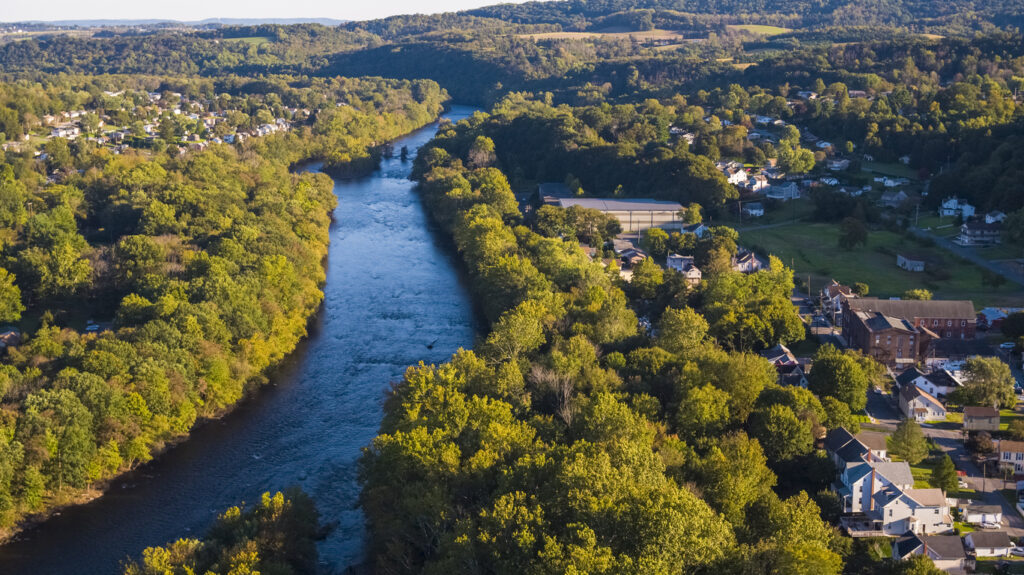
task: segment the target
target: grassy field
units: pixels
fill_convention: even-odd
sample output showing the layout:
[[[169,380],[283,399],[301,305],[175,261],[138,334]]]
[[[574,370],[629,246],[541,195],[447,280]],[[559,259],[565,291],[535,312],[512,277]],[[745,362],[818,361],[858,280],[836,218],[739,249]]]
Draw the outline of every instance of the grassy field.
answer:
[[[730,30],[744,31],[754,34],[766,36],[775,36],[788,33],[792,31],[792,29],[767,25],[759,25],[747,24],[745,25],[727,25],[726,28]]]
[[[232,41],[236,42],[249,44],[254,46],[258,46],[271,41],[270,37],[260,36],[254,36],[251,37],[226,38],[225,41]]]
[[[793,267],[799,278],[805,282],[809,274],[813,292],[833,278],[847,286],[859,281],[868,284],[871,296],[884,297],[900,296],[906,289],[929,288],[937,299],[971,299],[978,308],[990,305],[1008,305],[1024,296],[1024,291],[1009,282],[997,289],[982,284],[982,274],[979,268],[937,247],[924,247],[898,234],[886,231],[870,231],[867,244],[850,251],[838,249],[838,225],[823,223],[793,223],[771,228],[740,230],[740,242],[743,246],[777,256],[787,265]],[[903,247],[934,262],[933,269],[943,270],[946,275],[941,277],[906,271],[897,267],[895,252]]]
[[[663,40],[676,41],[680,42],[686,39],[682,34],[674,31],[657,29],[645,31],[631,31],[608,29],[608,30],[589,32],[555,32],[528,34],[520,34],[519,38],[529,38],[535,41],[558,39],[592,39],[596,38],[627,39],[632,38],[640,41]]]
[[[865,162],[862,163],[862,169],[865,171],[893,177],[903,177],[913,179],[917,179],[917,171],[910,167],[900,163]]]

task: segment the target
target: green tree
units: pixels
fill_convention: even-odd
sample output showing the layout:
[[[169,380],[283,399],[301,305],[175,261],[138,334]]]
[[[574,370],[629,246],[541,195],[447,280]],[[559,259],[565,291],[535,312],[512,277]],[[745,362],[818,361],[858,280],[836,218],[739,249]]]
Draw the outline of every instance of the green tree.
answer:
[[[902,295],[903,299],[912,300],[931,300],[933,296],[932,292],[926,289],[913,289],[905,291]]]
[[[660,321],[657,342],[660,347],[673,353],[683,355],[695,352],[706,340],[708,329],[708,324],[702,315],[690,308],[677,309],[668,307],[664,312]]]
[[[912,465],[916,465],[928,455],[928,447],[926,439],[920,426],[915,420],[905,419],[898,424],[897,428],[891,437],[891,445],[890,452],[896,456]]]
[[[840,225],[840,234],[838,240],[839,247],[850,251],[860,245],[866,245],[868,237],[867,229],[862,220],[852,217],[848,217],[843,219]]]
[[[809,424],[799,419],[792,409],[786,406],[777,404],[757,410],[752,414],[750,427],[752,436],[760,441],[764,448],[765,454],[769,460],[774,462],[789,460],[809,452],[813,445],[813,438]]]
[[[942,489],[948,494],[956,494],[958,485],[958,479],[955,466],[949,454],[942,456],[931,474],[930,483],[935,487]]]
[[[857,360],[849,354],[840,351],[830,344],[825,344],[818,349],[814,361],[814,367],[809,375],[809,389],[820,397],[833,397],[847,405],[852,412],[859,412],[865,408],[867,401],[867,391],[869,384],[869,378]]]
[[[870,288],[868,284],[861,282],[855,282],[852,287],[852,291],[856,294],[861,297],[866,297],[869,293]]]
[[[657,296],[658,288],[663,284],[663,270],[650,258],[646,258],[634,267],[630,286],[632,292],[638,299],[653,299]]]
[[[1014,392],[1015,380],[1008,366],[996,357],[977,357],[969,359],[964,363],[963,370],[965,377],[965,385],[959,392],[967,404],[972,405],[999,407],[1012,407],[1016,402],[1016,396]]]
[[[689,225],[697,224],[703,222],[702,209],[701,204],[695,203],[690,203],[684,210],[682,216],[682,220],[684,224]]]
[[[653,227],[645,230],[641,243],[641,247],[654,257],[666,257],[669,243],[669,236],[667,232],[660,228]]]
[[[21,314],[25,309],[21,297],[21,291],[15,282],[15,276],[4,269],[0,267],[0,322],[16,322],[20,320]]]
[[[1024,312],[1015,312],[1004,318],[1001,324],[1001,332],[1008,338],[1012,340],[1016,340],[1021,337],[1024,337]]]

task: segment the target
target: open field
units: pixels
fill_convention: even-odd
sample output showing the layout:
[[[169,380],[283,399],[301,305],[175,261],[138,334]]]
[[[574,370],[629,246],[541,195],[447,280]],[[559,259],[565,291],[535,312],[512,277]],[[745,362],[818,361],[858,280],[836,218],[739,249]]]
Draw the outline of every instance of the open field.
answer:
[[[885,297],[898,296],[908,289],[923,288],[931,289],[937,299],[971,299],[979,309],[988,305],[1007,305],[1024,297],[1024,292],[1010,283],[998,288],[982,285],[982,273],[979,268],[954,256],[938,247],[925,247],[898,234],[886,231],[870,231],[867,244],[850,251],[838,249],[838,225],[822,223],[794,223],[766,229],[740,230],[740,243],[746,247],[777,256],[787,265],[793,267],[799,278],[804,279],[810,274],[812,290],[833,278],[848,285],[858,282],[869,284],[871,296]],[[895,253],[901,248],[905,248],[934,262],[933,269],[942,270],[942,275],[908,272],[897,267]]]
[[[688,40],[681,34],[674,31],[657,29],[646,31],[622,31],[611,29],[611,30],[588,32],[551,32],[519,35],[520,38],[529,38],[535,41],[558,39],[593,39],[598,38],[621,39],[635,39],[639,41],[653,41],[657,40],[679,42]]]
[[[769,36],[774,36],[789,33],[793,29],[766,25],[745,24],[743,25],[726,25],[727,30],[743,31],[758,35]]]
[[[918,175],[917,171],[910,167],[900,163],[893,163],[871,162],[866,161],[862,163],[862,169],[865,171],[888,176],[899,177],[903,177],[911,179],[917,179]]]
[[[268,37],[264,36],[254,36],[252,37],[248,37],[226,38],[223,40],[230,42],[246,43],[254,46],[258,46],[262,44],[270,42],[272,40]]]

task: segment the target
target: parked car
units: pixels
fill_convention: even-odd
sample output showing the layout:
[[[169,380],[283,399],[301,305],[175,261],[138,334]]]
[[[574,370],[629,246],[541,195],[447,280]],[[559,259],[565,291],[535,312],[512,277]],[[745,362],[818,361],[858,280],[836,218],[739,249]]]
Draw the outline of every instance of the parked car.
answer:
[[[986,529],[997,529],[1002,528],[1001,523],[993,522],[982,522],[980,525],[981,528]]]
[[[968,485],[966,481],[962,480],[958,480],[958,488],[963,489],[967,489]]]
[[[1011,351],[1017,346],[1014,342],[1003,342],[1005,343],[1001,343],[999,347],[1004,350]]]
[[[1011,555],[1017,556],[1020,557],[1024,557],[1024,547],[1013,547],[1010,551]]]

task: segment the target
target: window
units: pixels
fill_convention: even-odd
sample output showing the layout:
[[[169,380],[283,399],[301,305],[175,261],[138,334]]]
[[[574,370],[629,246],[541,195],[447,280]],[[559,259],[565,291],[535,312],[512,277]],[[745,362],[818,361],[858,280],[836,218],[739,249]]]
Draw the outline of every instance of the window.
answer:
[[[952,325],[952,320],[947,320],[947,327],[951,327]]]
[[[875,335],[875,343],[876,345],[880,343],[880,336]]]
[[[933,320],[933,325],[934,327],[938,327],[939,325],[939,320],[935,319],[937,320]]]
[[[965,327],[966,325],[966,320],[962,320],[961,323],[961,327]]]
[[[952,333],[950,330],[947,330],[945,333],[945,334],[947,338],[951,337]]]
[[[902,347],[901,347],[897,349],[897,356],[898,358],[902,358],[903,356],[903,351]]]
[[[1004,460],[1011,460],[1011,454],[1008,452],[1003,452],[1003,454],[1002,455]]]
[[[1016,452],[1016,459],[1017,461],[1021,461],[1024,460],[1024,453],[1022,453],[1018,452],[1017,454]]]
[[[886,345],[888,346],[891,345],[892,341],[892,337],[891,335],[887,335],[886,341]]]

